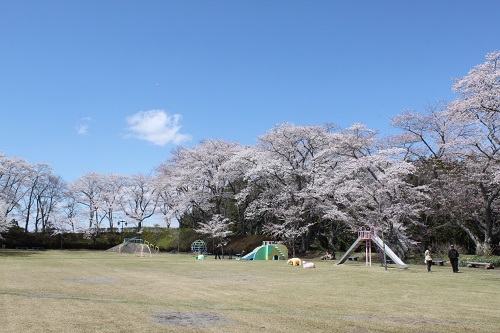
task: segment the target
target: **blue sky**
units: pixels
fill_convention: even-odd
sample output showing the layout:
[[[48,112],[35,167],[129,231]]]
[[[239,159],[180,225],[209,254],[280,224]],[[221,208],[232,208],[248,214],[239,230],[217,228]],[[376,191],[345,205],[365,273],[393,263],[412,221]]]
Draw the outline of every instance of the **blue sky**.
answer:
[[[170,156],[170,151],[179,145],[190,147],[205,139],[222,139],[252,145],[277,123],[289,122],[299,125],[320,125],[332,122],[344,128],[358,121],[387,134],[392,131],[389,126],[390,118],[410,107],[419,110],[441,99],[453,100],[452,77],[463,77],[474,66],[484,62],[487,53],[500,49],[500,0],[469,1],[284,1],[98,0],[2,0],[0,4],[0,108],[2,123],[0,134],[0,151],[10,157],[22,157],[30,163],[43,162],[51,164],[55,173],[70,182],[87,172],[134,174],[138,172],[147,173]]]

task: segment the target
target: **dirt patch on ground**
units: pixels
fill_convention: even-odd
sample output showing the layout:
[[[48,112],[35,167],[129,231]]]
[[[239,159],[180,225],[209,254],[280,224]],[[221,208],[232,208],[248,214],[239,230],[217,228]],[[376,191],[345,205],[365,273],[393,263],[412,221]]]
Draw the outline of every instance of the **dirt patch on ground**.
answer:
[[[199,313],[181,312],[164,312],[158,313],[152,316],[155,321],[160,324],[167,325],[177,326],[192,327],[207,327],[219,325],[227,325],[236,324],[236,322],[230,321],[225,317],[221,315],[216,313],[206,312]]]

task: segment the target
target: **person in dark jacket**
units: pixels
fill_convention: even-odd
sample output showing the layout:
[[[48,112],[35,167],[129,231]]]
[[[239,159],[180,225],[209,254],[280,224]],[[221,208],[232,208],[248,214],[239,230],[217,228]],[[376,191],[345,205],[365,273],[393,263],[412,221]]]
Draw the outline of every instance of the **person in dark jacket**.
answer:
[[[221,259],[220,253],[221,255],[221,246],[222,245],[218,244],[215,249],[214,251],[214,255],[215,259]]]
[[[453,273],[457,273],[459,271],[458,268],[458,262],[459,252],[455,249],[454,245],[450,245],[450,249],[448,253],[448,257],[452,266],[453,272]]]

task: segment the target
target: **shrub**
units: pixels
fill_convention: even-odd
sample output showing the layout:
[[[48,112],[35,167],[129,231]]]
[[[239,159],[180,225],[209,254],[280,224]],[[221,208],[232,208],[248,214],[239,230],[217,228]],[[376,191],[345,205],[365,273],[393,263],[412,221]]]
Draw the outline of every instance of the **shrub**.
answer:
[[[177,229],[163,228],[159,228],[153,227],[151,228],[145,228],[141,236],[145,240],[156,246],[158,246],[161,251],[170,251],[191,252],[191,243],[200,237],[193,229],[185,228]]]

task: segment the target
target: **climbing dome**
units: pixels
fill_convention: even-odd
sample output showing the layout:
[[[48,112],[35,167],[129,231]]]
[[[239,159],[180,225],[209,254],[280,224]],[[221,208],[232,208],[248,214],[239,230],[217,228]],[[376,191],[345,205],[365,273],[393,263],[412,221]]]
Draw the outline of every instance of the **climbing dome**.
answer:
[[[197,253],[200,254],[207,251],[206,243],[202,240],[198,239],[191,244],[191,250],[193,253]]]
[[[144,257],[148,255],[151,257],[152,255],[150,248],[148,244],[137,244],[136,250],[135,252],[135,256]]]

